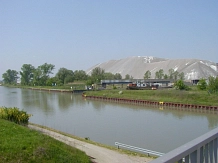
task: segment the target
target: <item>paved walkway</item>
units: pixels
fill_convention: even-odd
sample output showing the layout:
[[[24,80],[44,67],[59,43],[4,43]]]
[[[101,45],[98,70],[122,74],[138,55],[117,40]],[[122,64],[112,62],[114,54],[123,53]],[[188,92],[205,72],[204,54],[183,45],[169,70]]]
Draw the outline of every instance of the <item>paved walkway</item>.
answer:
[[[152,158],[141,157],[137,156],[132,156],[120,153],[117,151],[112,150],[102,147],[85,142],[74,139],[70,137],[68,137],[59,133],[42,128],[32,125],[28,125],[29,128],[40,131],[45,134],[50,136],[58,140],[67,144],[83,151],[90,157],[91,157],[93,162],[96,163],[146,163],[152,160]]]

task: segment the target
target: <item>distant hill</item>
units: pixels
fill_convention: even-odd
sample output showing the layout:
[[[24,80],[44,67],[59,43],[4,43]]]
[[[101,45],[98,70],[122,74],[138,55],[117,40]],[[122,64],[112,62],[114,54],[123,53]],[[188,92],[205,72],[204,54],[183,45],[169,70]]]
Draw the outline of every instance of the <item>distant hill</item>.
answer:
[[[105,72],[110,72],[114,74],[116,73],[120,73],[124,79],[126,74],[132,75],[131,76],[135,79],[143,79],[145,73],[148,69],[151,73],[151,78],[155,78],[155,72],[161,69],[165,70],[164,71],[164,74],[168,74],[168,70],[172,68],[175,70],[173,71],[178,71],[179,73],[184,72],[186,81],[187,80],[194,80],[203,78],[207,78],[210,76],[217,76],[218,74],[218,67],[216,63],[209,61],[205,60],[193,59],[168,59],[160,58],[149,56],[131,56],[133,57],[129,57],[122,59],[116,60],[112,60],[102,63],[96,65],[90,68],[85,72],[90,75],[93,69],[97,67],[99,67],[105,70]]]

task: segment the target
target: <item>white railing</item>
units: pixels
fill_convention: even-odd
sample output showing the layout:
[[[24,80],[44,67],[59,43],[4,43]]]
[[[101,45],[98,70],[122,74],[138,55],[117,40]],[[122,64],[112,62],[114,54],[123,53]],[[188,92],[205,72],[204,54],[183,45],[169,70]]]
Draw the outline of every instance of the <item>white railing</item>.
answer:
[[[115,142],[115,144],[119,150],[120,146],[121,147],[132,150],[145,153],[149,155],[160,156],[165,155],[162,153],[150,150],[137,147],[128,145],[127,144],[123,144],[118,142]]]
[[[209,132],[180,147],[150,162],[153,163],[174,163],[176,162],[181,163],[185,162],[186,163],[217,163],[218,161],[218,128],[216,128]]]

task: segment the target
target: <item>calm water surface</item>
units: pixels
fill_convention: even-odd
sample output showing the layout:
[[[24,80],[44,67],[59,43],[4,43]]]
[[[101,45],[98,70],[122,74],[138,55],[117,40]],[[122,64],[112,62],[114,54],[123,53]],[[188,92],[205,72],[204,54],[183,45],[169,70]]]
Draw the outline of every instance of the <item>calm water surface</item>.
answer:
[[[113,146],[116,141],[123,143],[164,153],[168,152],[209,131],[218,126],[217,112],[210,112],[206,111],[196,112],[188,110],[181,110],[162,108],[154,108],[147,106],[143,106],[123,104],[101,101],[96,101],[82,98],[81,95],[66,93],[52,93],[41,91],[34,91],[26,89],[10,88],[0,86],[0,106],[11,107],[17,107],[24,110],[33,115],[30,119],[30,122],[46,126],[71,134],[84,138],[88,137],[93,141]]]

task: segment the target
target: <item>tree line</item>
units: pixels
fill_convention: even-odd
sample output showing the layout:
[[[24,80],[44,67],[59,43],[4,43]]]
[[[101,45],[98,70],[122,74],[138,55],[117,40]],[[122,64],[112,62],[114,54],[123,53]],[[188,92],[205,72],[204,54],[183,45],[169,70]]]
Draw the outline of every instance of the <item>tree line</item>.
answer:
[[[2,75],[3,80],[5,84],[17,84],[17,81],[20,77],[20,84],[30,86],[48,86],[57,85],[59,86],[76,81],[85,81],[87,85],[91,85],[95,83],[100,83],[101,80],[118,80],[123,79],[120,73],[113,74],[109,72],[105,72],[105,70],[99,67],[94,68],[91,73],[91,75],[87,75],[84,70],[75,70],[75,71],[64,68],[60,68],[56,74],[52,78],[53,70],[55,69],[55,65],[46,63],[35,68],[32,64],[23,64],[20,71],[13,70],[9,69],[4,73]],[[175,88],[182,90],[183,89],[187,90],[189,88],[183,83],[184,77],[184,73],[182,72],[180,73],[171,68],[166,75],[162,69],[155,72],[155,79],[171,79],[175,80]],[[200,80],[197,86],[199,90],[205,90],[207,89],[209,93],[218,93],[218,77],[209,77],[207,83],[206,79],[200,79]],[[144,79],[148,79],[151,78],[151,73],[149,70],[144,73]],[[124,79],[133,79],[132,75],[126,74]]]
[[[72,82],[75,80],[87,80],[88,76],[87,76],[85,71],[81,70],[77,70],[73,72],[74,71],[64,68],[60,68],[53,78],[51,76],[56,65],[45,63],[44,64],[39,66],[36,69],[33,65],[29,64],[23,64],[20,71],[13,70],[9,69],[4,73],[2,75],[3,80],[5,84],[16,84],[18,79],[20,78],[20,84],[23,85],[34,86],[32,85],[39,86],[50,86],[55,84],[56,85],[62,85],[67,83]]]
[[[97,66],[94,70],[93,68],[91,75],[87,75],[85,71],[83,70],[75,70],[75,71],[64,68],[60,68],[56,74],[52,77],[53,71],[55,69],[55,65],[46,63],[43,63],[45,64],[38,66],[36,69],[33,65],[29,64],[23,64],[20,71],[13,70],[9,69],[6,72],[2,74],[3,82],[6,84],[17,84],[18,79],[20,79],[20,83],[21,85],[34,86],[49,86],[56,85],[60,86],[69,83],[76,81],[85,81],[87,85],[92,85],[90,84],[98,83],[102,80],[104,79],[113,80],[117,80],[122,79],[122,77],[120,73],[113,74],[109,72],[105,72],[104,70]],[[130,75],[126,75],[127,79],[132,77]]]
[[[175,69],[170,68],[172,69],[169,69],[167,74],[163,72],[165,71],[162,69],[159,70],[155,72],[155,79],[171,79],[176,80],[181,79],[179,80],[184,80],[185,78],[184,72],[178,73],[180,72],[173,70]],[[151,78],[151,71],[147,70],[149,71],[146,71],[144,75],[144,79],[148,79]]]
[[[23,64],[20,71],[13,70],[9,69],[2,75],[3,80],[5,84],[16,84],[18,79],[20,78],[20,84],[22,85],[26,85],[31,86],[29,85],[42,86],[61,85],[76,81],[86,81],[86,85],[90,85],[94,83],[98,83],[102,80],[118,80],[123,79],[123,78],[120,73],[113,74],[109,72],[105,72],[105,70],[99,67],[94,68],[91,73],[91,75],[87,75],[85,71],[81,70],[77,70],[73,71],[65,68],[60,68],[53,78],[51,76],[56,65],[45,63],[35,68],[33,65],[29,64]],[[184,78],[184,73],[179,74],[178,72],[171,69],[169,71],[169,75],[164,74],[163,69],[161,69],[155,73],[155,78],[160,79],[177,79],[178,77],[183,80]],[[144,75],[144,79],[148,79],[151,78],[151,73],[150,71],[146,71]],[[132,75],[126,74],[124,78],[125,79],[133,79]]]

